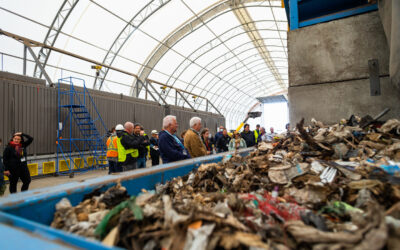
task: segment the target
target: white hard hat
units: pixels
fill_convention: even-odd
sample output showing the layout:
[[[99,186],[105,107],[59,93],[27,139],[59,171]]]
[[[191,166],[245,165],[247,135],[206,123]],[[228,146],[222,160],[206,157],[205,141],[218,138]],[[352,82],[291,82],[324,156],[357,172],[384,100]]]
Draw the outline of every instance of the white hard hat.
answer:
[[[118,124],[115,128],[116,131],[123,131],[124,130],[124,126],[122,124]]]
[[[158,134],[157,130],[153,130],[152,129],[151,134]]]

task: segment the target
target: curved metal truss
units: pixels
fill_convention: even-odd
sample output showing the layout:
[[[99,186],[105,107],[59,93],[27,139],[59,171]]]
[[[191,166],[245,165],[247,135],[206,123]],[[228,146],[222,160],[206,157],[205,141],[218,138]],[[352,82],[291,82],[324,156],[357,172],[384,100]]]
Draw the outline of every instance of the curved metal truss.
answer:
[[[247,114],[248,110],[248,107],[250,107],[257,103],[257,100],[248,100],[244,102],[240,110],[230,109],[226,109],[225,111],[226,115],[227,113],[226,120],[228,124],[227,126],[231,125],[232,128],[236,128],[245,118]]]
[[[209,53],[214,49],[223,44],[219,39],[215,38],[205,43],[195,50],[184,59],[175,69],[166,82],[169,84],[170,80],[173,79],[175,80],[169,85],[174,85],[176,81],[185,71],[190,65],[201,57]],[[249,31],[244,31],[241,29],[242,25],[238,25],[226,31],[219,36],[224,39],[224,43],[234,38],[247,33]],[[232,49],[235,50],[241,46],[254,43],[251,41]],[[265,31],[281,31],[283,30],[267,29],[259,29]],[[261,20],[256,23],[268,22],[273,20]],[[281,46],[273,45],[272,47],[276,47],[287,48]],[[201,72],[199,71],[193,79]],[[277,40],[280,38],[276,38]],[[244,32],[237,32],[242,31]],[[207,66],[203,67],[206,68]],[[264,38],[267,39],[269,38]]]
[[[226,97],[231,100],[235,100],[234,105],[233,104],[232,109],[236,108],[236,106],[240,106],[244,105],[236,100],[240,100],[245,96],[242,93],[238,92],[232,92],[234,93],[230,93],[230,95]],[[256,94],[260,93],[260,87],[258,86],[254,86],[246,91],[251,94]],[[220,102],[220,112],[222,112],[222,108],[228,106],[228,103],[226,102],[224,103]],[[276,89],[278,93],[280,90],[280,89]],[[272,80],[271,82],[273,82]]]
[[[107,52],[103,60],[103,64],[112,65],[112,64],[118,55],[120,51],[125,44],[132,35],[146,20],[160,9],[172,0],[152,0],[144,6],[125,26],[121,31],[114,41],[110,48]],[[104,81],[109,71],[109,67],[104,70],[100,70],[99,75],[95,78],[93,86],[94,89],[101,89]]]
[[[260,39],[261,36],[256,27],[247,9],[248,8],[241,8],[239,9],[234,9],[233,12],[242,25],[244,29],[249,32],[247,34],[251,40],[262,58],[264,58],[265,62],[269,69],[275,77],[277,83],[285,90],[285,85],[275,65],[275,63],[272,59],[271,56],[264,43],[264,40]],[[238,3],[237,6],[243,6],[243,3]]]
[[[244,6],[240,7],[234,7],[231,0],[227,0],[225,1],[219,2],[209,7],[204,13],[187,23],[183,25],[165,38],[156,49],[155,48],[139,71],[139,81],[147,78],[155,66],[168,51],[172,47],[185,37],[191,33],[195,31],[210,21],[225,13],[230,12],[235,8],[245,8]],[[261,0],[242,0],[241,3],[258,2],[266,2]],[[135,88],[133,86],[133,94],[137,88],[140,91],[141,87]],[[250,7],[267,7],[262,5],[252,6]],[[135,93],[136,96],[139,93]],[[204,68],[199,65],[199,67]]]
[[[241,107],[246,107],[246,105],[244,105],[243,101],[239,101],[245,96],[243,94],[239,92],[234,92],[230,100],[233,100],[230,102],[226,102],[220,107],[224,108],[219,111],[222,112],[222,113],[228,109],[228,108],[234,110],[240,110]],[[256,94],[260,92],[260,91],[259,87],[255,86],[250,89],[246,90],[251,94]],[[246,98],[245,100],[249,101],[248,102],[256,101],[258,100],[252,99],[250,99]]]
[[[217,86],[216,82],[214,82],[214,80],[218,81],[222,81],[232,86],[234,90],[235,89],[239,89],[231,82],[230,82],[226,80],[223,80],[226,76],[237,70],[237,62],[235,63],[230,65],[225,68],[219,72],[219,74],[214,76],[210,81],[208,85],[201,89],[204,89],[200,92],[203,93],[205,89],[205,91],[210,93],[212,88]],[[201,78],[195,81],[195,77],[199,76],[200,72],[193,77],[190,82],[192,83],[195,82],[192,86],[191,84],[192,89],[190,90],[193,90],[195,85],[196,86],[204,77],[208,73],[203,71],[204,75],[200,77]],[[223,58],[222,62],[220,62],[216,65],[213,65],[214,68],[227,63],[229,61],[235,58],[233,57],[229,57],[231,58]],[[259,53],[255,53],[243,59],[242,61],[244,61],[250,58],[252,58]],[[254,50],[254,47],[253,47],[246,50],[242,51],[237,55],[240,55],[248,51]],[[218,60],[222,60],[221,59],[221,57],[217,58],[212,61],[207,65],[204,67],[209,67],[209,65]],[[221,76],[221,72],[222,73],[229,69],[233,69],[231,71],[226,73],[225,75]],[[286,58],[277,58],[273,57],[273,59],[282,59],[286,62]],[[189,90],[189,86],[188,85],[185,90]],[[211,87],[211,89],[207,88],[207,86],[212,86]],[[239,46],[234,49],[241,47],[242,45]],[[216,95],[216,92],[212,94]],[[259,60],[261,59],[256,59]]]
[[[221,79],[223,79],[227,76],[231,74],[236,71],[236,66],[234,66],[238,63],[234,63],[227,66],[222,70],[221,69],[220,74],[226,72],[225,75],[217,77],[214,77],[214,78],[210,80],[208,85],[212,87],[211,88],[207,88],[207,92],[211,92],[217,85],[215,81],[221,81]],[[258,55],[258,53],[255,53],[248,56],[243,60],[246,60],[251,59]],[[284,58],[276,58],[275,57],[276,61],[281,61],[286,62],[286,59]],[[235,85],[233,84],[237,82],[227,82],[227,80],[224,80],[224,82],[226,82],[231,85]],[[264,59],[255,59],[256,61],[260,61]],[[219,89],[217,89],[215,93],[218,93]],[[229,69],[231,69],[231,71],[227,72]],[[251,61],[246,64],[253,62]],[[243,53],[244,53],[248,51],[244,51]],[[251,77],[253,76],[249,75],[247,75]],[[283,68],[282,67],[279,67],[279,68]],[[287,67],[283,67],[284,68],[286,68]],[[218,64],[221,65],[223,64]]]
[[[47,45],[53,46],[55,43],[61,30],[69,16],[79,1],[80,0],[64,0],[53,21],[47,33],[43,43]],[[44,69],[46,65],[51,52],[51,50],[46,48],[42,47],[37,56]],[[42,78],[43,73],[36,64],[34,71],[33,76],[38,78]]]
[[[218,80],[223,81],[234,86],[231,82],[226,81],[228,80],[224,80],[225,76],[220,76],[220,74],[229,69],[233,67],[233,71],[229,73],[231,73],[237,70],[237,62],[235,62],[227,67],[223,70],[219,72],[218,76],[214,76],[212,80],[210,81],[209,85],[214,86],[216,86],[210,83],[214,80]],[[235,58],[236,57],[229,57],[231,58],[223,57],[223,60],[221,59],[222,57],[219,57],[210,62],[206,67],[208,67],[213,63],[219,60],[223,61],[215,65],[213,65],[214,69],[222,65],[226,64],[231,60]],[[207,72],[204,72],[204,75],[197,79],[195,85],[196,85],[206,76]],[[249,51],[254,50],[254,47],[242,51],[237,55],[240,55]],[[249,56],[242,60],[243,61],[253,57],[259,55],[259,53],[256,53]],[[200,75],[201,71],[200,70],[190,82],[194,82],[196,77]],[[274,57],[270,57],[273,59],[278,59],[276,60],[282,59],[286,61],[286,58]],[[189,86],[186,86],[188,87],[184,90],[188,90]],[[250,74],[252,75],[253,78],[254,74]],[[211,91],[206,91],[209,92]]]

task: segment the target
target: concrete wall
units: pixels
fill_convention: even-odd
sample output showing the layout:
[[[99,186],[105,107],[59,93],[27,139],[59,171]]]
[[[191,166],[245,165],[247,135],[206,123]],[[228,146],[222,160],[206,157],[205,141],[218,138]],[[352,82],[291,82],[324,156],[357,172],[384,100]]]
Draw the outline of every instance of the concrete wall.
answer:
[[[347,118],[352,114],[363,116],[367,114],[374,116],[387,107],[392,109],[384,119],[400,116],[400,92],[390,84],[388,79],[389,67],[389,50],[378,12],[377,11],[290,31],[288,36],[289,66],[289,95],[290,122],[294,124],[304,117],[307,124],[313,117],[326,123],[336,123],[342,118]],[[368,63],[369,59],[378,59],[381,85],[381,96],[370,96]]]

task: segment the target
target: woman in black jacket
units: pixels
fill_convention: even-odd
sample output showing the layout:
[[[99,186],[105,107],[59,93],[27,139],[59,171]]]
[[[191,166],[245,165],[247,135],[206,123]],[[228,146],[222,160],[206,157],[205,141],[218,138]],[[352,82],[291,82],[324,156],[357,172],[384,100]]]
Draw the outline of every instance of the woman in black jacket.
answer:
[[[33,139],[32,137],[28,135],[21,132],[16,132],[13,136],[4,151],[3,158],[3,162],[5,166],[4,174],[9,176],[10,183],[9,187],[10,193],[16,193],[17,183],[20,177],[23,184],[21,190],[22,191],[28,190],[31,179],[29,170],[27,166],[27,155],[26,148],[32,143]]]

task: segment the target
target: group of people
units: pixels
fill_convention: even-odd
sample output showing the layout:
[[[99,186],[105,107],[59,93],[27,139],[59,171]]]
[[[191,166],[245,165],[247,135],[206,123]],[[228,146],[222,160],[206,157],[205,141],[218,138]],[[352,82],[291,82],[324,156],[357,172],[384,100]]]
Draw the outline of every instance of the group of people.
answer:
[[[163,163],[171,162],[208,155],[215,152],[219,153],[254,146],[261,141],[267,141],[269,137],[274,136],[273,128],[271,128],[271,133],[267,134],[266,135],[264,127],[260,129],[260,125],[257,125],[255,130],[251,132],[249,124],[245,124],[243,132],[241,133],[234,131],[232,138],[228,133],[227,129],[222,126],[219,127],[219,130],[214,137],[212,137],[208,128],[202,129],[201,119],[197,117],[193,117],[189,122],[190,128],[182,133],[180,138],[176,135],[178,124],[175,116],[170,115],[163,118],[163,129],[160,133],[159,142],[159,150]]]
[[[146,134],[142,125],[140,124],[134,124],[131,122],[127,122],[123,125],[119,124],[111,130],[111,134],[106,143],[107,147],[107,159],[109,163],[109,174],[119,172],[126,171],[138,168],[146,168],[147,155],[150,153],[152,160],[152,165],[159,165],[158,136],[156,129],[151,132],[151,138]]]
[[[250,125],[245,123],[243,132],[239,133],[234,130],[232,138],[228,133],[226,128],[220,126],[218,131],[214,137],[212,137],[208,128],[202,129],[201,117],[194,117],[189,121],[190,128],[182,133],[180,139],[176,134],[178,127],[178,123],[175,116],[169,115],[163,118],[162,130],[159,134],[156,130],[151,131],[151,138],[146,134],[142,125],[127,122],[123,125],[119,124],[111,130],[111,134],[107,141],[107,159],[109,162],[109,174],[140,168],[145,168],[148,155],[150,155],[152,166],[159,165],[161,156],[163,163],[167,163],[192,158],[223,152],[254,146],[261,141],[272,141],[275,135],[273,127],[270,128],[270,133],[266,133],[264,128],[257,125],[255,131],[250,131]],[[21,132],[16,132],[8,143],[4,151],[2,159],[0,158],[0,195],[4,194],[5,188],[4,175],[8,176],[10,181],[9,187],[10,193],[15,193],[17,188],[17,183],[20,178],[23,184],[21,190],[24,191],[28,190],[31,179],[27,163],[27,148],[33,141],[33,137]]]
[[[275,135],[273,127],[270,128],[270,133],[266,133],[264,128],[257,125],[255,130],[251,132],[249,124],[245,124],[243,132],[239,133],[234,131],[232,137],[228,133],[226,128],[220,126],[214,138],[210,133],[209,128],[202,128],[201,118],[197,117],[191,118],[189,124],[190,128],[182,133],[179,138],[177,134],[178,124],[176,117],[172,115],[167,115],[163,120],[162,129],[159,134],[155,129],[151,133],[151,138],[149,138],[140,124],[134,124],[130,122],[126,122],[124,126],[120,124],[113,128],[112,133],[107,142],[107,156],[109,163],[109,173],[120,172],[140,168],[145,168],[147,156],[150,155],[152,162],[152,166],[159,165],[161,156],[163,163],[166,163],[218,153],[254,146],[261,141],[272,141]]]

